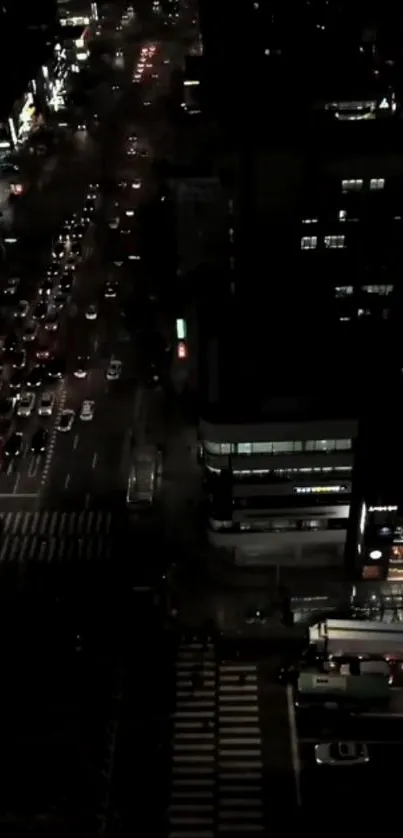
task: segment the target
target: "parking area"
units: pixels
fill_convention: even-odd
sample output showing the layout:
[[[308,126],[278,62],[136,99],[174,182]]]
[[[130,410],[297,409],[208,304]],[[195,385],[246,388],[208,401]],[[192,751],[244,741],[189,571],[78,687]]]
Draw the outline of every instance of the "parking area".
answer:
[[[398,715],[379,714],[358,716],[346,716],[330,711],[310,713],[306,715],[305,710],[295,717],[296,746],[295,757],[296,778],[299,788],[302,817],[316,815],[325,800],[335,804],[339,812],[341,806],[350,819],[370,823],[374,816],[380,798],[394,800],[400,786],[400,761],[403,755],[403,717]],[[354,760],[340,758],[340,743],[352,744],[354,751]]]

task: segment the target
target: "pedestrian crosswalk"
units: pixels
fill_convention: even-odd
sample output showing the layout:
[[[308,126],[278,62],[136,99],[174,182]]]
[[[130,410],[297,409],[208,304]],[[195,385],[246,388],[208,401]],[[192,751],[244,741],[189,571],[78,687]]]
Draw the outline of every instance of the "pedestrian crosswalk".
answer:
[[[176,700],[173,714],[172,753],[170,796],[167,813],[168,838],[214,838],[221,835],[227,838],[264,834],[263,795],[263,768],[256,665],[238,662],[218,662],[212,641],[204,644],[195,638],[189,643],[183,643],[179,649],[176,662]]]
[[[2,534],[25,536],[39,535],[43,537],[78,536],[86,534],[105,535],[110,532],[112,517],[111,513],[100,510],[87,510],[67,512],[42,510],[37,512],[9,512],[2,516]]]
[[[112,517],[111,513],[100,511],[87,510],[78,512],[43,511],[35,513],[23,512],[8,513],[2,516],[2,530],[0,536],[0,564],[34,562],[49,563],[74,562],[95,562],[106,561],[111,558],[113,547],[111,532]]]

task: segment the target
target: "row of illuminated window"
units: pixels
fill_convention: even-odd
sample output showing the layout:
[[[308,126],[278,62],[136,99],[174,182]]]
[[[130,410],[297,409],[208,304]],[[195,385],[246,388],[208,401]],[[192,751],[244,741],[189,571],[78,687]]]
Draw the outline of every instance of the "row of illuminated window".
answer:
[[[347,297],[352,295],[359,290],[372,295],[386,296],[391,294],[394,290],[394,286],[390,284],[386,285],[368,285],[362,286],[358,289],[353,286],[336,286],[334,289],[336,298],[340,298]]]
[[[323,242],[326,249],[344,249],[346,245],[346,239],[345,235],[328,235],[323,237]],[[301,250],[313,250],[318,247],[319,237],[315,235],[310,236],[305,236],[301,237]]]
[[[211,529],[217,532],[265,532],[280,533],[300,531],[311,532],[329,530],[343,530],[347,529],[348,523],[348,518],[329,518],[311,519],[275,518],[251,520],[238,523],[228,520],[222,520],[215,518],[209,518],[208,524]]]
[[[366,183],[361,177],[357,179],[342,179],[342,191],[345,193],[355,191],[361,191]],[[385,186],[385,178],[371,178],[369,181],[369,189],[372,191],[377,191],[382,190]]]
[[[328,453],[351,450],[352,446],[352,439],[333,439],[331,440],[278,441],[272,442],[220,443],[209,441],[204,441],[204,448],[207,453],[214,455],[229,455],[234,454],[241,455],[264,454],[285,454],[309,452]]]
[[[339,209],[337,216],[337,220],[340,222],[357,222],[361,219],[356,215],[350,215],[346,209]],[[302,219],[302,224],[307,225],[314,225],[319,223],[319,218],[314,216]],[[395,221],[402,221],[402,217],[400,214],[392,215],[392,219]]]

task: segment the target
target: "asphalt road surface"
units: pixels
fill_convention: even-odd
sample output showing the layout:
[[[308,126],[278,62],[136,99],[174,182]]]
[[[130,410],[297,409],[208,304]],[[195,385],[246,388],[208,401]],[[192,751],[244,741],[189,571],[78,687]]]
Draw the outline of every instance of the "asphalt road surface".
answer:
[[[77,134],[56,160],[48,179],[43,173],[16,213],[15,225],[18,253],[9,259],[22,279],[18,296],[35,305],[37,286],[49,262],[50,241],[57,235],[62,218],[73,211],[79,214],[84,202],[89,182],[101,184],[96,213],[83,240],[81,261],[77,269],[70,303],[64,310],[53,348],[65,360],[66,375],[47,389],[55,395],[55,407],[51,417],[40,420],[34,411],[31,417],[18,420],[17,429],[24,433],[25,453],[0,474],[0,496],[8,503],[14,499],[19,508],[28,508],[30,502],[50,508],[82,509],[97,506],[113,508],[124,502],[128,471],[127,457],[129,433],[133,419],[142,349],[136,346],[126,326],[122,302],[131,295],[137,280],[145,282],[136,216],[142,204],[154,198],[156,189],[151,166],[153,157],[161,152],[170,135],[165,113],[158,103],[168,89],[172,62],[183,56],[183,45],[151,38],[130,40],[127,29],[119,38],[124,52],[123,67],[113,72],[110,85],[103,83],[101,99],[110,98],[109,111],[97,134]],[[105,251],[105,239],[110,233],[107,222],[111,212],[119,215],[126,256],[132,257],[121,267],[112,264]],[[34,456],[29,451],[29,442],[38,425],[48,428],[49,441],[45,456]],[[63,409],[73,409],[77,415],[72,430],[64,435],[56,429]],[[111,358],[122,361],[122,376],[118,382],[106,382],[105,372]],[[82,422],[78,417],[81,405],[85,398],[95,402],[95,413],[92,422]],[[89,356],[87,376],[81,380],[74,375],[78,355]],[[104,285],[110,278],[118,283],[116,299],[104,299]],[[135,132],[142,154],[132,156],[128,139]],[[98,305],[98,318],[94,321],[86,320],[85,313],[90,304]],[[141,81],[133,81],[145,49],[149,50],[141,66]],[[32,365],[36,343],[27,347]],[[4,384],[5,389],[12,370],[5,369]],[[127,181],[127,188],[119,188],[120,181]],[[118,78],[119,90],[113,89]],[[116,201],[120,207],[111,211]],[[34,258],[27,258],[28,250]]]

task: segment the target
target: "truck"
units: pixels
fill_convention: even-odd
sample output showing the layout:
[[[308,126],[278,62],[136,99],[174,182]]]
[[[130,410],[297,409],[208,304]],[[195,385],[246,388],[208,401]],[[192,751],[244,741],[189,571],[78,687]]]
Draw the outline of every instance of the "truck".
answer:
[[[373,674],[346,675],[315,672],[304,672],[299,675],[295,698],[295,706],[299,708],[316,708],[354,710],[367,709],[380,706],[384,706],[388,703],[390,696],[389,679],[387,675]]]

